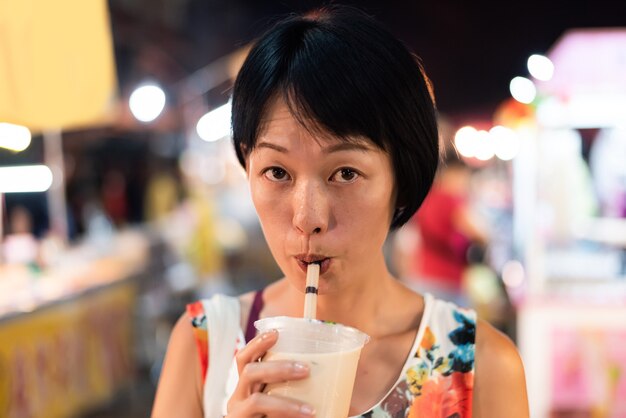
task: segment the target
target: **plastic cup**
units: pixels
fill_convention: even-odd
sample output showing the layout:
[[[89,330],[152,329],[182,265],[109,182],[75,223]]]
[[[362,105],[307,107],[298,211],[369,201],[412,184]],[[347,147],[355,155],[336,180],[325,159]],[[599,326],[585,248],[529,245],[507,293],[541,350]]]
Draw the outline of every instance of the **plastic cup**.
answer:
[[[358,362],[362,348],[369,339],[367,335],[352,327],[312,319],[285,317],[271,317],[255,321],[255,327],[261,332],[277,329],[279,336],[277,342],[264,356],[263,361],[282,360],[293,360],[307,363],[310,368],[310,376],[302,380],[296,380],[267,385],[264,392],[270,395],[276,395],[300,400],[314,406],[317,418],[344,418],[348,415]]]

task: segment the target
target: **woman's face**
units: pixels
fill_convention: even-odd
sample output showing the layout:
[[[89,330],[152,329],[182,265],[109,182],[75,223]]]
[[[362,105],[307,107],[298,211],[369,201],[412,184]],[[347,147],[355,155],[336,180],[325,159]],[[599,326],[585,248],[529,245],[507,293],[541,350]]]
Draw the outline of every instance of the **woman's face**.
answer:
[[[252,197],[267,241],[274,257],[287,278],[304,291],[307,264],[314,261],[321,261],[319,293],[329,293],[359,282],[359,278],[379,274],[385,267],[381,249],[388,232],[395,202],[393,172],[389,156],[366,140],[347,143],[341,140],[312,134],[299,124],[290,113],[283,100],[277,100],[270,109],[255,147],[248,157],[247,169]]]

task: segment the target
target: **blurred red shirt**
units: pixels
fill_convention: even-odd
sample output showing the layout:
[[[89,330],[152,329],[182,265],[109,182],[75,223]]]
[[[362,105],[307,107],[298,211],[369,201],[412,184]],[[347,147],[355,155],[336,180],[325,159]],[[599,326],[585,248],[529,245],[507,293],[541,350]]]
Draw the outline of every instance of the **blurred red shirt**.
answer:
[[[454,219],[459,210],[467,204],[462,196],[455,195],[434,186],[430,192],[413,220],[419,229],[421,237],[414,260],[415,271],[420,280],[433,281],[452,290],[458,290],[461,286],[462,275],[467,265],[466,254],[471,241],[455,227]]]

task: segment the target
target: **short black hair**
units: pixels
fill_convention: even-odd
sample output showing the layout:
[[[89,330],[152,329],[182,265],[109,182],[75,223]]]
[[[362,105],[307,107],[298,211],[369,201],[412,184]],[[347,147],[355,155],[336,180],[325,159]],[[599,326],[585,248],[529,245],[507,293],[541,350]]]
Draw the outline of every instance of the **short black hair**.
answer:
[[[234,147],[240,162],[245,168],[245,160],[255,146],[266,111],[276,97],[284,99],[295,118],[308,128],[318,128],[345,140],[357,137],[365,137],[390,155],[394,171],[396,198],[396,209],[390,226],[393,230],[407,222],[420,206],[431,187],[439,160],[439,145],[435,106],[430,83],[417,56],[378,22],[358,9],[345,6],[331,6],[300,15],[292,15],[280,21],[256,41],[243,64],[234,84],[232,100],[232,124]]]

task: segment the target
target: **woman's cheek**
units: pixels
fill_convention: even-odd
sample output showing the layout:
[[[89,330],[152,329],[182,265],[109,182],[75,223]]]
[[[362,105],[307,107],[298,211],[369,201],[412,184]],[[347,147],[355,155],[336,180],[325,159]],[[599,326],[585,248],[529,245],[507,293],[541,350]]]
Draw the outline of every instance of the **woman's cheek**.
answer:
[[[273,206],[274,206],[274,209],[278,209],[278,205],[273,205],[272,202],[276,202],[276,198],[275,193],[273,193],[271,189],[264,185],[258,183],[263,183],[260,179],[255,182],[256,183],[251,185],[251,190],[252,200],[258,215],[262,219],[267,216],[271,215],[271,210]]]
[[[279,256],[280,250],[276,247],[286,241],[287,228],[290,221],[286,203],[281,201],[282,200],[273,193],[253,193],[253,202],[257,212],[266,240],[270,246],[275,257]]]

